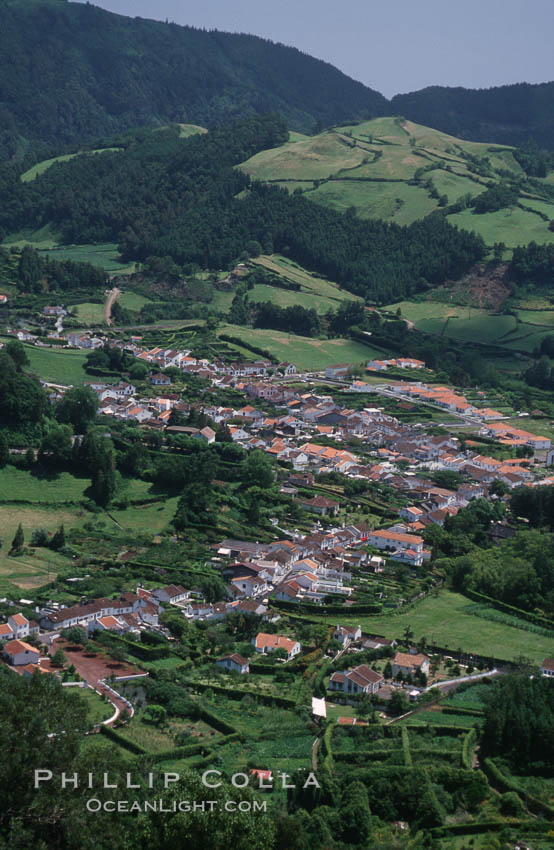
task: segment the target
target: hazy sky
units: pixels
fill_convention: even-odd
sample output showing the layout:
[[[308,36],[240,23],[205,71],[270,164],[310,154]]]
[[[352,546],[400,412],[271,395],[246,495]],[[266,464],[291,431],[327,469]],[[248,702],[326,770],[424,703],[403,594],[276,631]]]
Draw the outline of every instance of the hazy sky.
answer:
[[[476,88],[522,81],[541,82],[554,80],[554,0],[356,0],[201,0],[92,0],[94,4],[121,14],[164,20],[210,29],[247,32],[291,45],[335,65],[346,73],[388,96],[401,92],[413,91],[431,84],[458,85]]]

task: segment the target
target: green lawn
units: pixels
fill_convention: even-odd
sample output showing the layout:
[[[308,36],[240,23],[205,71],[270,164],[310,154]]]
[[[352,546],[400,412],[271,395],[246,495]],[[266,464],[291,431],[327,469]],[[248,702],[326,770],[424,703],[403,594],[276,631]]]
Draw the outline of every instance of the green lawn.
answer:
[[[40,348],[33,346],[25,345],[26,353],[30,362],[29,370],[45,381],[66,385],[81,385],[87,377],[83,366],[87,352],[82,350],[51,348]]]
[[[317,370],[333,364],[348,363],[357,364],[376,356],[381,352],[370,346],[344,339],[321,340],[297,336],[274,330],[245,328],[233,325],[225,325],[220,327],[218,334],[223,333],[238,337],[261,348],[268,350],[281,360],[287,360],[293,362],[299,369]]]
[[[404,613],[392,615],[350,617],[346,612],[341,618],[341,624],[360,624],[365,632],[378,634],[390,638],[400,638],[408,625],[413,631],[415,639],[425,636],[429,642],[455,650],[460,648],[464,651],[501,659],[510,660],[523,654],[538,662],[554,654],[554,638],[545,637],[511,626],[486,620],[467,613],[466,608],[471,605],[470,601],[460,594],[442,589],[437,597],[429,596]]]

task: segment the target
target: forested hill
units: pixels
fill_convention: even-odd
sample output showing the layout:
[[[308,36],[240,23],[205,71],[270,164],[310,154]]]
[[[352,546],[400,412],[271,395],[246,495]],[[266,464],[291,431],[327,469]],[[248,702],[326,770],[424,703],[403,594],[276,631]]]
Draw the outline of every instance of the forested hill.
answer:
[[[275,147],[289,137],[286,126],[280,117],[269,115],[262,118],[250,117],[233,125],[183,139],[175,127],[139,132],[122,140],[123,148],[58,162],[28,182],[20,181],[17,167],[5,165],[0,171],[0,231],[11,226],[34,229],[47,226],[66,244],[117,242],[125,259],[142,261],[154,256],[171,258],[181,266],[221,269],[233,264],[243,252],[283,252],[315,272],[323,273],[355,293],[385,303],[464,273],[485,252],[482,238],[450,226],[441,215],[430,216],[407,227],[359,219],[353,210],[341,214],[277,187],[261,185],[234,166],[267,147]]]
[[[327,126],[341,120],[386,112],[387,102],[382,95],[349,78],[331,65],[292,48],[253,36],[202,30],[114,14],[88,4],[69,3],[64,0],[0,0],[1,23],[0,32],[0,158],[13,155],[25,141],[58,147],[96,138],[126,129],[155,123],[184,122],[210,127],[253,113],[280,112],[293,130],[311,131],[316,123]]]
[[[475,141],[508,144],[518,147],[533,141],[540,147],[554,149],[554,81],[536,85],[524,83],[474,90],[458,87],[452,88],[433,86],[414,92],[395,96],[391,102],[391,112],[458,137]]]

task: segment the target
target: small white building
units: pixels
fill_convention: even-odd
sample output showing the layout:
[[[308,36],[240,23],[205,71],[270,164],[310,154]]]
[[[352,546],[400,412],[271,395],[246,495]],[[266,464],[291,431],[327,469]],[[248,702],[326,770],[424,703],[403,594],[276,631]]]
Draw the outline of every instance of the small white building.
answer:
[[[17,666],[29,664],[37,664],[40,657],[40,653],[36,648],[25,642],[20,640],[14,640],[9,642],[4,646],[3,653],[4,658],[13,666]]]
[[[241,675],[249,673],[249,664],[247,659],[236,653],[231,654],[221,658],[216,661],[217,665],[225,668],[226,670],[235,672]]]

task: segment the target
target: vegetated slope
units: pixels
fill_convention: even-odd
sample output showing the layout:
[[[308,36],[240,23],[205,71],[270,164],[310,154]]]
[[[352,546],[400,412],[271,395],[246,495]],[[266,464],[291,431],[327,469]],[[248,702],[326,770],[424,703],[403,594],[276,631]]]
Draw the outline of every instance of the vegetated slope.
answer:
[[[279,185],[291,192],[302,193],[312,201],[343,211],[353,207],[360,216],[409,224],[438,210],[456,225],[481,234],[487,244],[502,243],[510,247],[534,241],[541,243],[554,242],[554,231],[549,228],[554,216],[554,189],[549,179],[554,160],[550,155],[464,140],[401,118],[381,117],[369,121],[334,127],[312,137],[260,152],[242,164],[241,168],[253,178]]]
[[[434,127],[462,138],[521,146],[532,140],[539,146],[554,149],[554,81],[540,84],[523,83],[475,90],[459,87],[449,87],[433,86],[414,92],[396,95],[391,101],[392,110],[413,120]]]
[[[355,116],[385,111],[387,101],[383,96],[346,76],[333,66],[296,50],[255,36],[208,31],[114,14],[88,4],[67,3],[63,0],[0,0],[2,23],[0,30],[0,154],[11,157],[21,146],[21,141],[54,146],[69,145],[125,129],[154,123],[185,122],[209,126],[234,120],[246,114],[280,111],[294,129],[310,131],[316,121],[324,126]]]
[[[16,168],[4,166],[0,228],[43,228],[49,225],[67,244],[118,242],[125,260],[144,260],[151,256],[170,257],[183,268],[193,263],[202,268],[223,269],[243,253],[284,253],[310,270],[319,272],[355,294],[386,302],[461,275],[484,254],[483,240],[449,225],[442,216],[429,217],[406,228],[378,221],[364,221],[349,213],[344,215],[277,188],[251,182],[247,174],[234,167],[260,151],[283,143],[288,137],[286,126],[277,116],[246,119],[232,126],[187,138],[180,138],[177,128],[141,132],[119,141],[127,146],[125,150],[79,157],[55,164],[29,182],[22,182]]]

